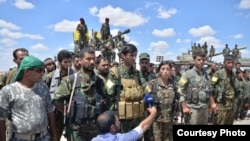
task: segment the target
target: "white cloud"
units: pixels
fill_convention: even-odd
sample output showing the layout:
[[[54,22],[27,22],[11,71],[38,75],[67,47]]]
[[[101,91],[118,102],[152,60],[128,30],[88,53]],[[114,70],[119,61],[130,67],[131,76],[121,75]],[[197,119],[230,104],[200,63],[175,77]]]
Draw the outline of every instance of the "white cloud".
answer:
[[[249,9],[250,7],[250,0],[241,0],[241,2],[239,4],[238,8],[241,9]]]
[[[91,8],[89,8],[89,10],[90,14],[94,16],[97,16],[98,12],[98,8],[95,6]]]
[[[100,8],[98,12],[98,9],[95,7],[93,7],[89,9],[91,14],[94,16],[100,17],[99,18],[100,23],[103,23],[105,20],[105,18],[109,17],[110,21],[110,25],[111,24],[115,26],[132,27],[136,27],[145,24],[147,21],[148,23],[148,18],[146,18],[140,15],[139,13],[127,11],[124,11],[122,8],[118,7],[115,8],[110,5],[107,6],[103,8]]]
[[[176,43],[187,43],[191,42],[191,39],[185,39],[183,40],[179,38],[176,40]]]
[[[4,38],[0,40],[0,44],[1,43],[7,46],[12,46],[17,44],[17,42],[11,39],[8,38]]]
[[[208,48],[209,50],[212,45],[214,45],[212,46],[216,49],[217,48],[218,49],[219,47],[219,51],[218,51],[219,53],[220,49],[224,48],[224,46],[219,39],[214,38],[216,37],[211,36],[207,36],[205,37],[199,38],[201,39],[197,41],[196,44],[200,43],[200,45],[203,45],[206,41],[207,43]],[[215,51],[216,53],[218,52],[216,51]]]
[[[147,8],[151,7],[155,5],[159,5],[159,3],[157,2],[146,2],[145,7],[146,8]]]
[[[232,35],[233,38],[238,39],[243,38],[243,35],[242,34],[238,34],[236,35]]]
[[[14,4],[17,8],[22,9],[33,9],[35,7],[32,3],[28,2],[25,0],[15,0]]]
[[[206,25],[198,28],[192,28],[189,30],[189,34],[190,34],[195,37],[198,37],[211,36],[215,34],[215,32],[210,26]]]
[[[31,49],[37,51],[44,51],[50,49],[48,47],[40,43],[32,46],[31,45]]]
[[[161,30],[157,29],[154,29],[152,33],[154,35],[157,37],[170,37],[175,35],[175,32],[173,28],[168,28],[166,29]]]
[[[167,19],[171,17],[171,16],[176,14],[177,12],[178,11],[174,8],[168,9],[170,10],[164,10],[166,9],[162,6],[160,6],[157,11],[158,13],[158,17],[157,15],[158,18]]]
[[[64,20],[59,22],[54,25],[51,26],[55,31],[60,32],[73,32],[76,28],[76,27],[79,22],[80,21],[71,21],[64,19]]]
[[[5,28],[13,30],[19,30],[22,29],[18,26],[12,23],[4,21],[5,20],[0,19],[0,28]]]
[[[150,43],[149,48],[158,49],[165,49],[169,48],[169,46],[167,42],[163,41],[160,41],[156,42],[152,42]]]
[[[0,32],[0,36],[8,38],[13,38],[18,39],[23,38],[27,38],[39,40],[40,40],[45,38],[40,35],[30,34],[26,34],[19,32],[13,32],[7,29],[1,29]]]

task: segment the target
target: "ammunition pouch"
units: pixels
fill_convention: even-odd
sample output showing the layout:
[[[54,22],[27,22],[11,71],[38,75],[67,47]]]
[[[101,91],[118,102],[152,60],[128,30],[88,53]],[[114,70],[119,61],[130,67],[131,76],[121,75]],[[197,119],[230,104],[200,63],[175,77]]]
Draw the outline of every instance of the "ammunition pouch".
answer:
[[[224,92],[219,92],[217,95],[217,99],[216,97],[217,102],[222,104],[225,105],[226,103],[226,93],[223,91]]]
[[[191,87],[188,91],[187,96],[187,103],[190,104],[198,104],[199,102],[204,103],[208,103],[209,98],[210,96],[210,92],[208,91],[200,90],[196,88],[192,88],[191,90]]]
[[[144,111],[144,103],[143,101],[137,102],[130,102],[120,101],[118,104],[118,108],[119,118],[122,119],[137,119],[141,117],[143,115]]]
[[[142,92],[143,94],[142,89],[135,87],[131,87],[124,90],[124,95],[125,101],[132,102],[139,101],[143,99],[142,94]]]

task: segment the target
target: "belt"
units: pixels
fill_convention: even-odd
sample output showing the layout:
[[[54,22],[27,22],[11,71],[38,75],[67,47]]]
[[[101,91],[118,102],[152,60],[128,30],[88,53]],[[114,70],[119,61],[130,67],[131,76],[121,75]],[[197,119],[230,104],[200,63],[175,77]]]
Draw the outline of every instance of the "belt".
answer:
[[[13,136],[14,137],[19,139],[28,140],[35,140],[44,136],[48,133],[47,129],[43,131],[35,134],[23,133],[15,133],[14,131]]]

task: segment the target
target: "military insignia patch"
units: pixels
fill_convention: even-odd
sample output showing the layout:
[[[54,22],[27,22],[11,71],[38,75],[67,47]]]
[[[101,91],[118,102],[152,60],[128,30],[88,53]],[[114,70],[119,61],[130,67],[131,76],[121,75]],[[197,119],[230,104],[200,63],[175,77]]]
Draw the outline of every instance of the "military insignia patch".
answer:
[[[182,86],[185,85],[187,81],[185,79],[181,78],[178,83]]]
[[[113,87],[114,83],[112,81],[108,80],[106,83],[107,88],[111,89],[109,88]]]

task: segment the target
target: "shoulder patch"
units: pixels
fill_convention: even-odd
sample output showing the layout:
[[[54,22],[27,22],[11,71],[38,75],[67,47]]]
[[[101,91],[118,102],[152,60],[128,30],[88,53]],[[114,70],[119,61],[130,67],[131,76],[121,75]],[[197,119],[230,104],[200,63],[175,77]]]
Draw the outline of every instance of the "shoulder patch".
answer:
[[[186,80],[182,78],[181,78],[178,83],[178,84],[182,86],[186,84],[187,82],[187,80]]]

